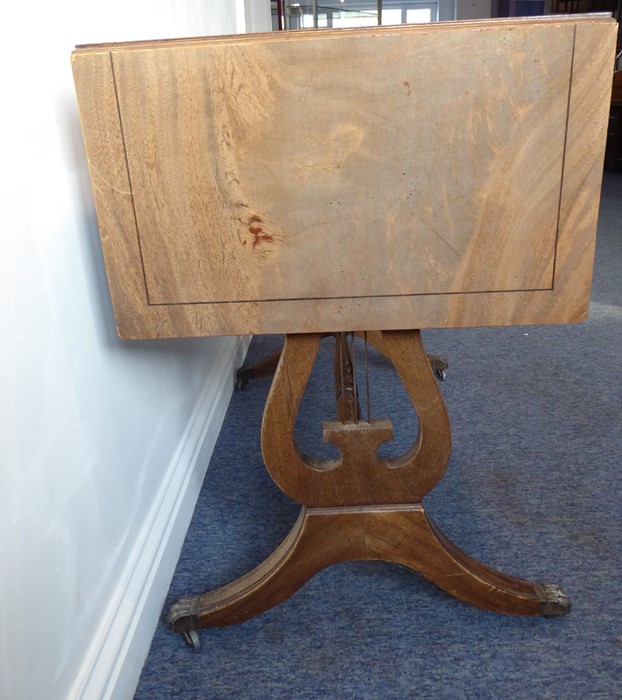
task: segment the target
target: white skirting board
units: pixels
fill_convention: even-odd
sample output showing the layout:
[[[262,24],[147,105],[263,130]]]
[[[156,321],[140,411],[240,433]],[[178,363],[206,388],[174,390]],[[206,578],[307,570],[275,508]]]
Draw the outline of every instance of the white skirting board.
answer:
[[[234,369],[242,363],[251,338],[231,338],[223,345],[185,431],[147,519],[124,569],[120,574],[116,594],[107,607],[83,663],[70,695],[71,700],[127,700],[133,696],[151,643],[203,481],[232,393]]]

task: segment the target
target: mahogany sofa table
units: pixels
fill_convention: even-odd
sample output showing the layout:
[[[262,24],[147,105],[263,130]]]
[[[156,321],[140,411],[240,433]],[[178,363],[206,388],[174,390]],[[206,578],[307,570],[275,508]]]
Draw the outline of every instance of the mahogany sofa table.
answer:
[[[286,333],[286,338],[264,412],[261,448],[268,472],[281,489],[302,506],[300,518],[281,546],[258,568],[222,589],[179,601],[168,616],[172,628],[196,644],[198,628],[244,621],[287,598],[317,571],[330,564],[351,559],[384,559],[411,567],[459,599],[490,610],[521,615],[564,615],[571,606],[557,585],[512,578],[470,558],[449,541],[427,515],[421,500],[444,474],[451,448],[449,420],[418,329],[582,322],[587,316],[617,27],[610,15],[597,14],[166,40],[78,46],[71,58],[100,233],[119,336],[128,339]],[[360,337],[393,363],[419,416],[419,435],[413,448],[399,458],[379,458],[377,448],[391,437],[391,422],[361,415],[347,332]],[[312,460],[300,454],[294,442],[294,419],[323,334],[335,334],[335,387],[338,419],[324,423],[324,439],[339,449],[337,460]],[[295,130],[295,149],[287,139]]]

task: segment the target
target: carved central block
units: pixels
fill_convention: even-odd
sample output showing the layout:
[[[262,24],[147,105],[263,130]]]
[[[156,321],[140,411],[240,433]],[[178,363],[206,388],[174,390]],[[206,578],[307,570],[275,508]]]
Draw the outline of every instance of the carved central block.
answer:
[[[390,420],[383,419],[371,421],[347,422],[332,421],[323,423],[323,439],[325,443],[331,444],[339,449],[343,457],[343,462],[349,463],[351,459],[361,460],[363,456],[375,458],[375,454],[378,448],[393,437],[393,426]]]

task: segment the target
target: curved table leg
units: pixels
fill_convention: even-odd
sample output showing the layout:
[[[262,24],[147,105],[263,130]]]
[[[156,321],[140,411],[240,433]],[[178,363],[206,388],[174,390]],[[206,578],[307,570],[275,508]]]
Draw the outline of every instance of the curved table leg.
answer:
[[[283,350],[278,350],[251,366],[239,368],[236,373],[236,381],[235,386],[236,390],[243,390],[247,385],[250,380],[263,377],[270,377],[274,375]]]
[[[518,615],[562,616],[570,612],[570,601],[556,584],[544,584],[511,577],[477,561],[462,551],[447,538],[427,515],[421,503],[390,510],[371,509],[366,516],[367,558],[384,560],[402,564],[420,573],[451,595],[465,602],[490,611]]]
[[[272,555],[247,575],[221,588],[194,598],[184,598],[171,607],[168,622],[174,632],[185,632],[204,627],[229,625],[245,621],[265,611],[290,597],[316,573],[331,564],[350,559],[365,558],[364,534],[358,522],[345,523],[322,515],[318,517],[319,509],[310,510],[303,508],[295,525],[287,537]]]
[[[184,598],[172,606],[168,620],[173,631],[187,634],[199,628],[230,625],[248,620],[287,599],[316,573],[327,566],[341,561],[370,559],[381,560],[402,564],[420,573],[444,590],[462,601],[492,611],[511,614],[555,616],[568,614],[571,605],[561,590],[552,584],[540,584],[507,576],[469,557],[446,538],[428,517],[419,503],[405,506],[361,506],[355,507],[302,509],[299,519],[286,539],[270,557],[247,575],[221,588],[194,598]]]

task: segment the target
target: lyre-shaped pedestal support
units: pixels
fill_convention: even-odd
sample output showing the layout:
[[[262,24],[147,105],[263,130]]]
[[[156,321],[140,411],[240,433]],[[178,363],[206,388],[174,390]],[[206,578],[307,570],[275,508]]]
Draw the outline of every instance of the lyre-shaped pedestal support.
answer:
[[[450,458],[451,441],[448,415],[417,330],[366,333],[369,342],[393,363],[408,392],[420,420],[417,441],[407,453],[397,458],[382,458],[377,455],[378,447],[393,436],[390,421],[348,421],[352,401],[343,400],[339,409],[341,421],[324,423],[324,440],[338,447],[341,456],[334,460],[316,460],[300,455],[293,438],[296,413],[315,360],[321,336],[314,334],[288,336],[266,404],[262,428],[262,451],[268,472],[284,492],[304,506],[298,520],[288,537],[266,561],[238,581],[197,597],[182,599],[170,608],[169,625],[190,640],[196,628],[229,625],[247,620],[288,598],[323,567],[342,561],[368,559],[399,563],[417,571],[460,600],[488,610],[519,615],[565,615],[571,607],[564,593],[554,584],[540,584],[507,576],[470,558],[447,539],[426,514],[420,499],[441,479]],[[336,362],[336,374],[344,372],[344,364]],[[348,387],[342,375],[341,386]]]

